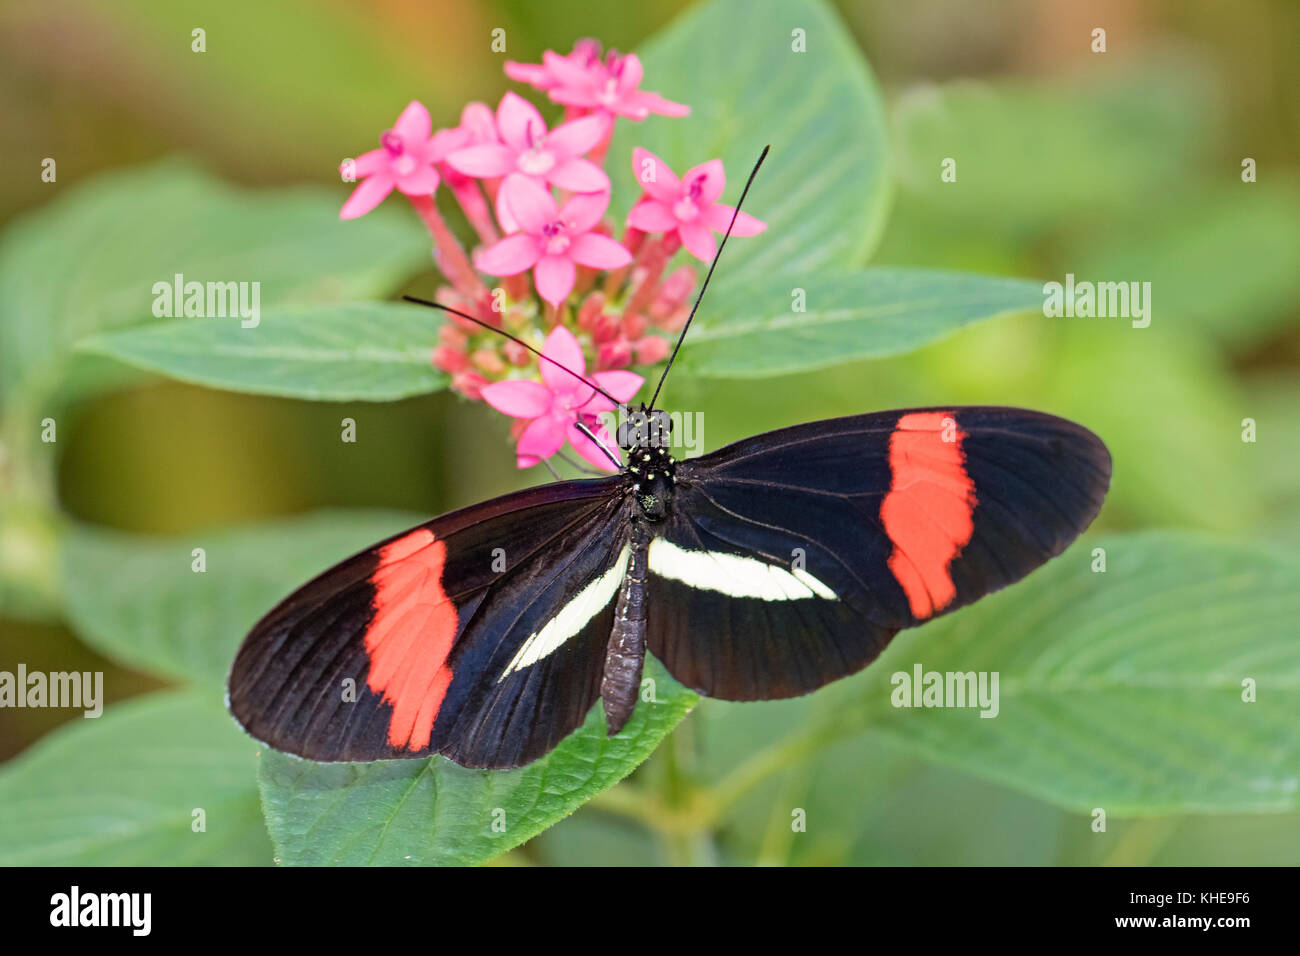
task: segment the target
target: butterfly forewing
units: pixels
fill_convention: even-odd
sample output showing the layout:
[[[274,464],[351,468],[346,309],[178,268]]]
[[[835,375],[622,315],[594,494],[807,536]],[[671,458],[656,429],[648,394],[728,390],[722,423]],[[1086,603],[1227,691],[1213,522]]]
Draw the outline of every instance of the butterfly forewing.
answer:
[[[1109,482],[1110,456],[1098,438],[1074,423],[1040,413],[1008,408],[968,407],[894,411],[812,423],[759,435],[679,466],[675,507],[650,549],[649,648],[679,681],[710,696],[744,701],[800,695],[862,668],[876,657],[896,632],[957,608],[1017,580],[1061,551],[1096,517]]]
[[[443,752],[469,766],[515,766],[540,756],[580,724],[597,697],[604,646],[612,620],[612,593],[618,589],[625,501],[618,478],[544,485],[441,517],[363,551],[305,585],[269,613],[248,635],[233,665],[229,686],[231,711],[254,737],[280,750],[319,760],[368,760]]]

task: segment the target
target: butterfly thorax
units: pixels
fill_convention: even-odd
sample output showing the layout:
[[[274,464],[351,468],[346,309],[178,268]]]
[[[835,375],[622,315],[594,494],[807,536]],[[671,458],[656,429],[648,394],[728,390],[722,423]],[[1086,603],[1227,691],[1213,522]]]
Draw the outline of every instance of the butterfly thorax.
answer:
[[[628,453],[625,473],[630,480],[637,502],[646,518],[656,522],[666,517],[674,494],[675,462],[669,451],[672,422],[670,416],[658,409],[653,409],[642,403],[639,407],[623,406],[624,419],[618,426],[618,444]]]
[[[650,520],[657,521],[666,517],[674,494],[675,476],[675,460],[666,448],[648,445],[632,448],[628,454],[627,474],[630,479],[637,502],[645,516]]]

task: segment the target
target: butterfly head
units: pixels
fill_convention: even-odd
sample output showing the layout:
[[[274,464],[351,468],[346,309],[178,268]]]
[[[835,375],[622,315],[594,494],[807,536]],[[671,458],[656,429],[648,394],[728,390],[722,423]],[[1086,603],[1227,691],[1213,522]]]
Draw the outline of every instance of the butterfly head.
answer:
[[[644,403],[636,407],[625,405],[620,408],[621,420],[617,429],[617,438],[619,446],[625,450],[632,451],[648,448],[655,448],[667,450],[671,442],[672,421],[667,412],[649,407]]]

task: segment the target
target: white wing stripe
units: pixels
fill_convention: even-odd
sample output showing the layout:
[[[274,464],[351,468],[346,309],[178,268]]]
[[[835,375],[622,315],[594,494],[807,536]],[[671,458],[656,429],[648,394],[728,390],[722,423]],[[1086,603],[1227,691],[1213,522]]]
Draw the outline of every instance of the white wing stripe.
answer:
[[[692,587],[714,591],[736,598],[754,598],[769,601],[795,600],[816,597],[836,600],[835,592],[802,567],[791,570],[752,558],[723,552],[695,551],[680,548],[663,537],[657,537],[650,543],[648,564],[650,571],[663,578],[679,581]]]
[[[608,605],[619,589],[625,575],[631,548],[625,545],[615,563],[600,577],[590,583],[581,591],[539,630],[526,639],[497,681],[499,683],[512,673],[534,664],[556,651],[569,639],[577,634]]]

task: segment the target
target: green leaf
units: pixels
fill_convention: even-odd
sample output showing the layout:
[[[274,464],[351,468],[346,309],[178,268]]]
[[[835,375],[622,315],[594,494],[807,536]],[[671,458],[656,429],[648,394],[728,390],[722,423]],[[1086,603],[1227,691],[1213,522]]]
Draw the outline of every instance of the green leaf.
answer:
[[[500,58],[483,54],[479,44],[456,42],[461,30],[478,29],[472,21],[429,6],[396,18],[376,16],[372,9],[354,4],[325,5],[311,11],[311,42],[305,42],[302,0],[259,0],[255,8],[214,4],[198,23],[184,5],[165,0],[63,0],[56,6],[3,6],[3,31],[14,47],[38,58],[43,39],[55,31],[75,50],[111,42],[115,50],[130,51],[116,61],[112,82],[77,83],[85,62],[75,57],[45,58],[38,74],[55,87],[76,83],[81,94],[66,106],[70,118],[112,124],[113,136],[91,136],[75,160],[100,162],[153,149],[157,143],[183,143],[221,168],[237,170],[241,177],[274,181],[333,176],[339,161],[378,144],[376,139],[413,97],[428,105],[436,126],[453,125],[463,102],[500,86]],[[441,33],[436,56],[424,43],[410,42],[413,35],[429,36],[435,28]],[[192,31],[199,26],[207,32],[204,53],[192,51]],[[512,27],[509,38],[513,55],[521,38]],[[349,187],[337,184],[334,189],[344,197]]]
[[[1294,320],[1295,304],[1300,297],[1300,182],[1295,177],[1279,172],[1260,182],[1159,194],[1160,203],[1144,203],[1124,229],[1112,221],[1069,241],[1074,250],[1066,258],[1078,280],[1114,279],[1149,282],[1154,302],[1153,321],[1194,327],[1238,351],[1257,347]]]
[[[260,786],[269,829],[281,862],[297,865],[466,865],[484,862],[514,847],[568,815],[596,794],[618,782],[642,762],[694,705],[698,696],[676,684],[652,658],[645,673],[656,680],[658,703],[640,702],[626,728],[609,739],[601,707],[595,706],[582,726],[545,757],[525,767],[508,771],[467,770],[441,757],[356,764],[318,764],[268,750],[261,759]]]
[[[926,200],[950,220],[977,219],[984,235],[1011,233],[1020,235],[1068,217],[1096,216],[1098,209],[1124,209],[1131,203],[1142,204],[1188,178],[1211,160],[1219,79],[1182,56],[1149,58],[1138,69],[1106,67],[1058,81],[957,82],[912,88],[894,103],[892,132],[896,142],[895,160],[900,191]],[[955,181],[941,178],[944,160],[955,159]]]
[[[896,640],[853,694],[857,702],[838,709],[807,738],[813,749],[862,728],[881,732],[909,749],[1080,812],[1101,808],[1114,817],[1169,813],[1283,812],[1300,807],[1300,736],[1300,647],[1294,639],[1294,623],[1300,615],[1300,565],[1273,552],[1193,534],[1168,532],[1114,536],[1080,543],[1017,586]],[[998,672],[1000,707],[997,717],[983,720],[973,708],[897,708],[891,705],[891,674],[912,672],[917,663],[932,672]],[[1106,572],[1091,571],[1096,547],[1105,549]],[[1254,681],[1256,702],[1243,702],[1243,680]]]
[[[55,387],[62,363],[76,342],[97,332],[153,319],[154,283],[172,281],[179,272],[187,281],[260,282],[260,305],[360,299],[389,292],[399,280],[427,261],[428,244],[415,221],[396,210],[378,210],[360,221],[339,222],[340,192],[312,187],[258,191],[231,188],[189,165],[168,161],[122,173],[110,173],[65,191],[49,204],[7,229],[0,241],[0,302],[6,317],[0,324],[0,398],[7,403],[16,390],[34,390],[44,395]]]
[[[761,377],[805,371],[856,360],[904,353],[944,337],[974,321],[1007,313],[1042,309],[1043,295],[1041,282],[926,270],[875,268],[851,273],[812,273],[773,275],[757,281],[730,281],[715,292],[693,325],[681,362],[695,374],[722,377]],[[802,298],[803,311],[795,311],[796,298]]]
[[[1194,336],[1184,335],[1171,321],[1157,327],[1157,317],[1147,329],[1118,328],[1107,334],[1085,324],[1067,324],[1055,345],[1058,362],[1045,352],[1040,394],[1043,407],[1086,424],[1107,442],[1117,467],[1109,507],[1113,518],[1125,517],[1131,524],[1164,525],[1236,532],[1256,525],[1263,514],[1262,476],[1253,445],[1241,442],[1241,419],[1254,413],[1219,351]],[[953,362],[971,363],[971,355],[959,355]],[[1159,410],[1150,419],[1141,410]]]
[[[441,320],[426,309],[394,303],[351,303],[270,308],[265,310],[257,327],[243,328],[240,319],[186,319],[100,336],[85,343],[82,348],[184,381],[228,390],[320,401],[388,401],[431,392],[445,387],[448,377],[430,364]]]
[[[242,637],[269,608],[318,573],[359,550],[424,519],[399,511],[326,512],[244,528],[194,532],[165,538],[130,535],[80,525],[71,527],[65,545],[63,577],[70,623],[89,644],[112,658],[151,672],[221,687]],[[204,549],[205,572],[192,571],[194,548]]]
[[[827,5],[809,0],[716,0],[690,10],[639,50],[645,69],[644,87],[693,108],[687,118],[652,117],[640,124],[623,123],[615,136],[607,165],[613,185],[612,213],[620,222],[641,193],[632,165],[632,148],[639,145],[659,155],[679,175],[698,164],[721,156],[727,168],[728,184],[722,201],[735,204],[748,173],[765,144],[773,147],[746,202],[746,210],[769,224],[766,233],[732,242],[723,268],[728,279],[757,278],[771,272],[843,268],[862,264],[876,243],[883,227],[888,195],[886,131],[883,106],[869,70],[850,34]],[[794,52],[792,30],[805,31],[807,52]]]
[[[0,769],[0,865],[132,866],[151,865],[250,865],[271,863],[272,855],[254,783],[256,745],[240,732],[225,710],[219,694],[211,690],[158,694],[116,705],[94,719],[74,719]],[[203,810],[205,830],[194,832],[196,808]]]

